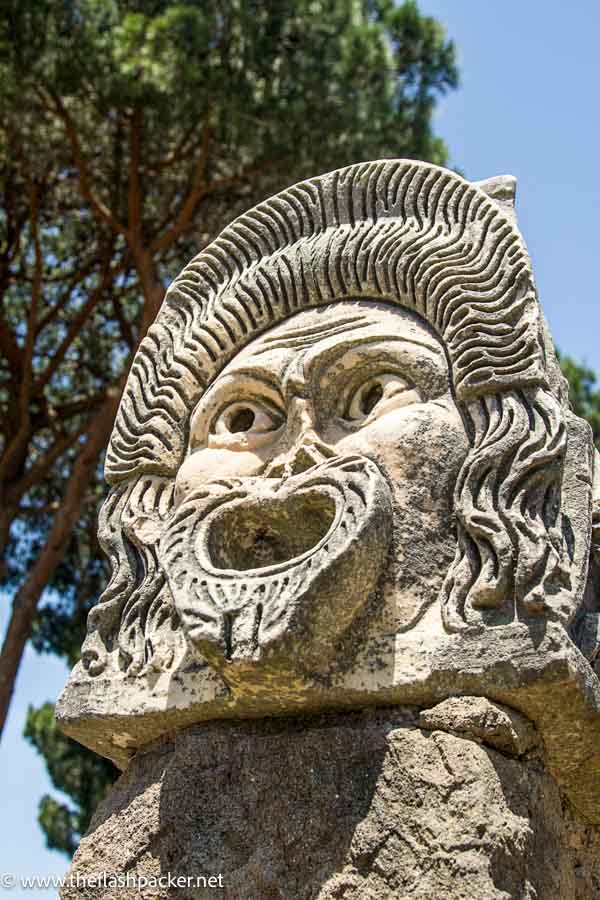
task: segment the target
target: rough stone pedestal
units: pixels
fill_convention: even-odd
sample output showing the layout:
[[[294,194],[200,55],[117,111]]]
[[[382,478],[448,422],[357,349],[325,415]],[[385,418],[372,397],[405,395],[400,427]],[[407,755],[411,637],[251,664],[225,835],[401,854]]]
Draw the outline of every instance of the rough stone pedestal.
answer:
[[[62,899],[139,900],[139,896],[187,900],[219,896],[233,900],[264,898],[427,898],[587,899],[600,896],[600,830],[577,819],[564,802],[554,779],[544,771],[533,731],[519,715],[513,728],[501,708],[477,697],[448,702],[463,707],[449,712],[465,736],[435,729],[447,719],[444,710],[419,713],[413,708],[390,708],[317,717],[196,725],[139,753],[99,810],[75,857],[71,877],[102,872],[158,879],[162,876],[222,876],[223,888],[149,888],[141,893],[138,889],[64,888]],[[500,750],[479,742],[485,734]]]

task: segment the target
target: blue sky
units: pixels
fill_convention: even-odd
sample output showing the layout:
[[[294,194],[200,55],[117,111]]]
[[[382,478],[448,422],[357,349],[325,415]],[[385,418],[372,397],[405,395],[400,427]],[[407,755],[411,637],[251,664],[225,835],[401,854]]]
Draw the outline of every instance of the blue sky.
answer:
[[[540,296],[556,341],[562,350],[600,372],[600,293],[595,269],[599,235],[600,189],[597,175],[600,139],[600,56],[596,48],[600,26],[600,4],[595,0],[576,0],[570,3],[515,0],[421,0],[420,9],[440,20],[457,44],[462,83],[460,89],[441,101],[436,117],[436,130],[448,141],[452,163],[473,181],[509,172],[518,178],[517,207],[520,225],[532,255]],[[38,797],[50,789],[42,761],[21,737],[27,706],[56,698],[65,680],[67,671],[59,661],[28,652],[21,672],[5,738],[0,746],[0,769],[3,778],[0,870],[42,875],[61,874],[66,864],[61,855],[47,851],[36,821]],[[14,899],[32,897],[32,892],[15,890],[6,895]],[[8,611],[0,609],[0,630],[5,626]],[[35,891],[35,897],[56,896],[54,891]]]
[[[557,345],[565,352],[600,372],[600,291],[595,267],[598,260],[600,193],[598,167],[600,140],[600,56],[598,52],[600,5],[594,0],[579,0],[566,4],[557,0],[478,0],[421,0],[420,9],[442,22],[457,45],[462,86],[441,101],[435,118],[437,130],[450,147],[450,164],[458,167],[468,179],[476,180],[507,173],[517,177],[517,211],[520,226],[532,257],[540,298]]]

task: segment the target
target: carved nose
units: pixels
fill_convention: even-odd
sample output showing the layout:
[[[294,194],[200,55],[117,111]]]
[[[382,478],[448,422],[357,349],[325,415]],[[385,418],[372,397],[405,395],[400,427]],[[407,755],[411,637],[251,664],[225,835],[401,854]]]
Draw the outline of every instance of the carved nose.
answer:
[[[287,434],[288,441],[292,446],[285,454],[272,461],[267,467],[264,474],[270,477],[287,477],[299,474],[311,468],[324,462],[335,455],[334,451],[321,441],[316,432],[316,417],[314,408],[311,402],[304,396],[293,396],[289,403]]]
[[[299,474],[325,461],[335,455],[333,451],[320,441],[314,431],[303,435],[301,440],[286,454],[270,463],[265,470],[265,477],[278,478],[287,477]]]

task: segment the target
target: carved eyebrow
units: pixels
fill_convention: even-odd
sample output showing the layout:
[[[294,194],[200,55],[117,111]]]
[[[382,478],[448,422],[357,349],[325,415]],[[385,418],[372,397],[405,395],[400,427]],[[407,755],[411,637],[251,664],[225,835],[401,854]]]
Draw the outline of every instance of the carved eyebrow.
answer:
[[[250,365],[226,371],[221,372],[209,386],[198,402],[197,407],[201,406],[204,401],[208,398],[209,393],[226,390],[229,380],[244,377],[250,381],[264,385],[272,390],[277,394],[281,394],[280,383],[275,374],[270,372],[266,369],[262,369],[258,371]]]
[[[261,342],[262,348],[267,344],[269,349],[303,349],[313,344],[315,341],[346,332],[364,324],[369,324],[368,318],[361,314],[329,323],[325,323],[310,327],[302,328],[289,332],[284,336],[265,337]],[[260,347],[256,352],[261,352]]]
[[[314,377],[314,369],[325,363],[322,372],[327,379],[327,372],[348,352],[355,346],[355,340],[350,341],[343,341],[338,344],[318,350],[313,354],[309,353],[295,358],[287,365],[283,375],[281,391],[285,402],[289,402],[289,396],[311,382]],[[447,380],[450,376],[447,357],[443,346],[434,341],[401,335],[374,334],[365,336],[359,342],[370,349],[382,344],[395,343],[423,347],[438,358],[444,361],[443,373],[436,365],[436,373],[435,377],[440,379],[439,384],[445,386]]]
[[[405,335],[383,334],[366,335],[360,339],[360,345],[369,346],[393,342],[422,347],[443,358],[447,367],[447,359],[443,346],[434,341]],[[323,356],[329,357],[328,366],[332,364],[353,348],[355,341],[350,342],[342,342],[334,347],[325,348],[319,352],[309,356],[304,365],[306,378],[310,378],[310,371],[322,360]]]

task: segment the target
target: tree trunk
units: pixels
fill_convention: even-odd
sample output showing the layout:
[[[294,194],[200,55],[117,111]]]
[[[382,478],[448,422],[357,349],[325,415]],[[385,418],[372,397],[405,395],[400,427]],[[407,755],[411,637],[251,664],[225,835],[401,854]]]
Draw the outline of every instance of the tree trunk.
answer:
[[[147,250],[134,250],[133,253],[144,299],[143,310],[140,325],[139,341],[141,341],[156,317],[165,295],[165,287],[158,276],[155,263]]]
[[[109,438],[120,397],[120,391],[114,390],[106,399],[91,422],[86,443],[75,461],[62,506],[56,514],[48,539],[23,584],[14,597],[11,616],[0,656],[0,737],[3,730],[23,653],[29,636],[39,600],[46,586],[63,558],[72,531],[80,516],[86,491],[93,477],[100,456]]]
[[[0,509],[0,580],[6,576],[8,569],[5,556],[6,550],[10,537],[10,530],[13,522],[18,512],[18,505],[8,504],[5,498],[2,498],[2,509]]]

